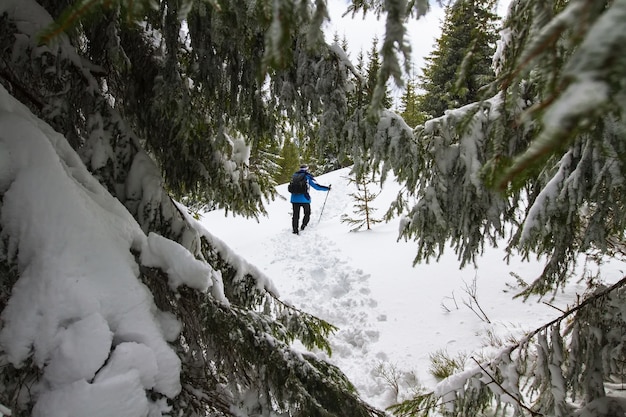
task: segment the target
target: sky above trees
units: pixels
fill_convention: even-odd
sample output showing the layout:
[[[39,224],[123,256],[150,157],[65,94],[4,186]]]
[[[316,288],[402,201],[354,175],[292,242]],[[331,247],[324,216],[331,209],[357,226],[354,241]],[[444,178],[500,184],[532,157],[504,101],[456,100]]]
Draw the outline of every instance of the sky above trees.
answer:
[[[330,0],[329,5],[329,12],[331,19],[325,29],[327,40],[332,41],[334,34],[338,34],[340,39],[347,38],[350,54],[354,59],[361,49],[365,52],[370,49],[373,38],[377,37],[379,41],[383,38],[385,25],[384,16],[379,19],[373,13],[369,13],[364,16],[361,12],[352,17],[352,13],[342,17],[347,7],[345,0]],[[427,15],[417,20],[412,21],[408,26],[413,52],[414,65],[416,70],[423,66],[423,58],[428,55],[434,46],[435,39],[440,32],[441,22],[444,16],[443,8],[433,2],[431,10]]]
[[[365,15],[358,13],[353,16],[350,12],[347,16],[343,16],[349,4],[344,0],[330,0],[328,4],[331,21],[325,25],[326,40],[330,43],[336,33],[342,41],[345,36],[348,43],[350,55],[354,60],[360,50],[366,51],[371,47],[372,41],[376,36],[379,40],[384,37],[385,24],[384,18],[377,18],[373,12]],[[425,65],[425,59],[433,50],[437,38],[440,34],[443,21],[445,15],[444,8],[435,1],[433,1],[429,12],[418,20],[412,20],[407,26],[411,42],[413,67],[416,74],[420,74]],[[502,17],[506,16],[507,11],[510,0],[499,0],[497,4],[497,14]],[[391,87],[393,95],[396,99],[402,94],[402,90],[393,85]]]

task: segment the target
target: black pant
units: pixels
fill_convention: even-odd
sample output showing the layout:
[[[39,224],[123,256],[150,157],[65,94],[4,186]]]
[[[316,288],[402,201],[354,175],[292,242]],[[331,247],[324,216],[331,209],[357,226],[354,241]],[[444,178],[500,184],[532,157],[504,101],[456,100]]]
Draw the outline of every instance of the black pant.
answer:
[[[310,203],[292,203],[292,213],[293,211],[292,220],[292,226],[293,232],[298,232],[300,209],[302,206],[304,213],[302,224],[302,228],[308,225],[310,219],[311,209]]]

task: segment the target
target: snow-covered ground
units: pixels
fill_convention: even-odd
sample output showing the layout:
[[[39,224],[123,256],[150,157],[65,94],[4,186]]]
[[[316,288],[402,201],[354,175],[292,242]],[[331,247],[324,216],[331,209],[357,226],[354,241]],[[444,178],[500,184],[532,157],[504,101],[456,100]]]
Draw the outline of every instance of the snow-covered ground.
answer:
[[[223,298],[220,275],[192,257],[181,246],[153,234],[146,236],[126,209],[92,177],[65,139],[37,118],[0,85],[0,192],[3,196],[0,226],[5,252],[22,271],[0,320],[0,367],[9,364],[22,367],[31,357],[34,365],[43,368],[42,378],[32,392],[37,394],[33,416],[53,417],[70,415],[111,416],[160,415],[168,410],[164,400],[153,401],[146,397],[146,389],[174,397],[180,389],[180,360],[167,342],[177,339],[180,324],[168,313],[156,313],[153,297],[138,280],[139,264],[130,251],[141,252],[140,264],[167,269],[172,288],[182,284]],[[496,340],[532,329],[557,316],[581,294],[585,286],[573,283],[546,305],[535,298],[525,303],[512,297],[518,290],[512,272],[530,281],[539,274],[541,263],[503,262],[503,250],[491,249],[479,260],[478,268],[459,269],[455,254],[447,253],[439,262],[411,267],[416,243],[395,241],[400,219],[375,225],[371,231],[349,232],[350,226],[341,222],[341,214],[351,214],[354,208],[347,168],[318,177],[320,184],[333,184],[331,193],[313,191],[312,224],[300,235],[291,234],[291,209],[285,184],[277,188],[282,197],[268,205],[268,216],[257,221],[238,217],[227,219],[221,211],[202,214],[203,226],[272,279],[283,300],[332,323],[340,329],[330,338],[334,354],[329,359],[343,370],[370,404],[383,408],[408,396],[419,383],[432,388],[436,382],[429,375],[430,355],[441,350],[452,354],[477,352]],[[400,187],[390,179],[375,202],[380,216]],[[602,267],[609,283],[622,277],[622,264],[615,262]],[[6,405],[0,404],[0,415],[9,415]]]
[[[341,214],[353,215],[354,201],[348,194],[356,191],[348,181],[349,169],[344,169],[317,177],[318,183],[333,186],[329,194],[313,190],[311,225],[299,235],[291,234],[291,206],[285,184],[278,187],[279,197],[268,205],[268,215],[257,221],[240,217],[225,217],[222,211],[203,213],[201,221],[206,228],[270,277],[280,292],[282,299],[337,326],[339,330],[331,338],[333,353],[329,360],[341,368],[356,386],[364,399],[373,405],[382,408],[407,397],[417,385],[433,388],[435,381],[429,372],[431,354],[442,350],[453,356],[459,353],[472,354],[488,348],[492,342],[533,329],[561,314],[555,307],[566,310],[585,289],[584,283],[572,283],[553,298],[532,298],[525,302],[513,296],[520,290],[511,272],[530,282],[538,275],[544,265],[539,261],[527,263],[515,258],[507,265],[503,249],[488,249],[478,262],[478,268],[468,267],[461,269],[454,253],[450,250],[437,262],[412,266],[417,244],[396,240],[400,219],[374,225],[370,231],[350,232],[349,225],[341,222]],[[388,180],[373,205],[378,208],[373,217],[381,217],[400,186],[392,180]],[[622,263],[614,262],[603,266],[602,272],[609,283],[622,277]],[[399,394],[392,386],[398,384]]]

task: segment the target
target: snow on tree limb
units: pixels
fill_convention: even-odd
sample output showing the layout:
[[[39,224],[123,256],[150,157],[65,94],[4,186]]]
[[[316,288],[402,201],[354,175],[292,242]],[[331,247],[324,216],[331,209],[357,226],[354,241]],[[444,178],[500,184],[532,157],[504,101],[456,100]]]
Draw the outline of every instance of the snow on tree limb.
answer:
[[[32,415],[136,416],[187,413],[230,415],[240,412],[299,410],[308,415],[340,415],[345,402],[360,416],[383,415],[361,401],[341,371],[316,358],[305,359],[287,346],[297,339],[310,349],[330,350],[326,336],[336,329],[330,324],[281,302],[269,278],[208,237],[169,193],[200,194],[204,200],[249,216],[264,213],[260,198],[270,196],[273,184],[265,172],[257,149],[269,144],[278,123],[274,98],[267,101],[264,79],[258,77],[262,59],[255,54],[262,45],[266,21],[253,10],[222,2],[222,13],[216,14],[203,2],[173,2],[147,15],[142,25],[125,26],[116,13],[102,13],[76,27],[83,49],[74,48],[75,38],[60,36],[54,47],[38,46],[34,35],[52,19],[36,1],[2,2],[0,68],[20,76],[14,79],[2,78],[0,105],[3,119],[17,107],[37,129],[14,132],[23,125],[11,116],[0,132],[0,149],[12,154],[21,149],[16,160],[1,157],[0,180],[0,269],[13,291],[2,291],[0,402]],[[320,110],[322,101],[339,116],[324,121],[326,130],[332,133],[341,117],[344,67],[301,46],[296,62],[305,68],[297,80],[302,108]],[[237,39],[215,37],[215,32],[235,22],[246,26]],[[191,43],[179,44],[180,14],[188,17]],[[307,77],[309,70],[338,76],[332,82],[320,83]],[[4,89],[5,85],[38,114],[30,114]],[[22,136],[43,139],[30,149]],[[46,152],[46,134],[59,153]],[[25,396],[17,403],[10,393],[22,390]],[[24,385],[37,383],[43,388],[31,391]],[[50,163],[26,164],[49,156]],[[297,368],[306,370],[285,384]],[[275,80],[295,73],[277,71]],[[301,35],[293,25],[289,36]],[[28,87],[26,94],[13,84]],[[28,216],[37,210],[37,222]],[[91,338],[91,343],[72,343]]]

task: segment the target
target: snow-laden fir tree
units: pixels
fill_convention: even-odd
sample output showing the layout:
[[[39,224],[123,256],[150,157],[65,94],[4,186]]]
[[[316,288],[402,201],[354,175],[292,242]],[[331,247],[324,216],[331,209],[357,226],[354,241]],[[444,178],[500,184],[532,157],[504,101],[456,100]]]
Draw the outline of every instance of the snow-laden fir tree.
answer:
[[[625,164],[624,95],[626,31],[621,22],[626,16],[626,1],[555,1],[513,0],[493,60],[497,79],[485,88],[486,98],[449,111],[415,128],[415,148],[406,147],[401,159],[395,151],[379,158],[390,162],[400,180],[407,183],[408,196],[399,197],[394,209],[407,214],[402,235],[418,242],[417,263],[438,258],[450,242],[462,264],[471,263],[486,245],[508,237],[508,251],[520,251],[524,256],[544,255],[548,261],[542,274],[526,286],[521,295],[546,294],[568,281],[580,253],[619,254],[624,240],[624,182]],[[624,382],[619,364],[624,362],[623,316],[617,312],[624,301],[623,280],[610,287],[591,285],[588,294],[556,320],[535,330],[491,359],[477,358],[462,372],[443,380],[434,391],[394,408],[398,415],[427,415],[434,412],[456,416],[479,415],[606,416],[623,414],[626,408],[613,384]]]
[[[50,137],[44,149],[24,147],[25,140],[1,135],[0,169],[2,350],[0,404],[14,406],[16,415],[43,415],[47,405],[83,406],[71,401],[72,395],[102,383],[133,356],[145,358],[146,346],[168,346],[142,374],[137,368],[121,379],[142,395],[135,416],[150,413],[333,415],[369,415],[376,413],[358,400],[345,378],[334,368],[310,355],[293,355],[287,344],[296,337],[310,347],[327,348],[323,337],[332,326],[282,304],[265,278],[200,229],[170,197],[187,196],[246,215],[262,214],[262,198],[272,198],[272,159],[264,157],[285,117],[310,131],[314,143],[332,142],[340,158],[353,157],[356,165],[380,166],[382,177],[391,169],[407,188],[394,208],[407,214],[402,236],[417,240],[417,262],[438,257],[450,242],[464,264],[512,230],[509,249],[546,255],[549,260],[542,276],[528,286],[527,294],[546,292],[565,282],[580,251],[609,252],[622,243],[624,227],[624,94],[626,1],[622,0],[514,0],[493,61],[497,80],[487,87],[488,98],[451,111],[412,130],[397,114],[383,108],[382,100],[389,78],[401,86],[410,56],[404,21],[427,12],[428,0],[352,2],[353,12],[368,9],[385,15],[387,25],[380,49],[381,67],[371,103],[349,110],[346,92],[363,80],[338,46],[324,47],[319,27],[326,15],[325,2],[261,1],[257,3],[165,1],[150,9],[147,2],[117,1],[101,3],[7,0],[0,3],[2,133],[25,121],[37,128],[32,138]],[[484,409],[504,413],[506,403],[519,414],[565,415],[578,409],[590,416],[616,414],[621,407],[606,382],[621,375],[623,328],[623,293],[620,282],[614,288],[596,288],[589,299],[487,362],[482,362],[443,383],[427,398],[451,415],[479,415]],[[117,208],[105,211],[134,221],[118,231],[123,252],[113,265],[129,263],[128,275],[139,278],[150,294],[144,311],[164,336],[147,344],[97,314],[46,321],[45,287],[27,285],[32,270],[42,270],[40,259],[22,238],[33,229],[20,215],[25,208],[46,207],[38,193],[18,193],[34,177],[26,167],[44,169],[50,164],[27,164],[54,151],[58,171],[79,188],[80,201],[96,213],[98,205]],[[18,325],[20,312],[35,322],[76,337],[93,328],[110,341],[79,384],[66,384],[54,370],[66,369],[67,343],[54,350],[21,335],[34,327]],[[39,291],[26,312],[14,306],[32,290]],[[199,289],[178,284],[192,282],[196,270],[207,280]],[[176,253],[186,274],[176,269],[169,253]],[[40,44],[38,34],[45,28],[49,44]],[[64,135],[55,137],[39,118]],[[42,237],[41,246],[56,248]],[[166,357],[170,366],[158,367]]]
[[[253,217],[264,212],[262,200],[273,196],[275,155],[266,155],[278,138],[284,118],[331,141],[339,139],[345,118],[348,69],[344,57],[324,43],[319,27],[326,16],[325,2],[237,2],[168,1],[110,2],[7,0],[0,3],[0,401],[0,412],[14,416],[279,415],[304,416],[383,415],[360,400],[352,385],[338,369],[311,353],[292,351],[291,342],[299,340],[309,349],[330,351],[326,338],[333,326],[281,302],[269,280],[198,225],[172,197],[184,197]]]

